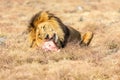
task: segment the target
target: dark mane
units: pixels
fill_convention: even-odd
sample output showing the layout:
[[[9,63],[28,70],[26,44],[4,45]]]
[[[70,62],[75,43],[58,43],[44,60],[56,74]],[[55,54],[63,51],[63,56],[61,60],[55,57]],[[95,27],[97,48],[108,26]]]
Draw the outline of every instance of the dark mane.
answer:
[[[51,14],[51,18],[54,17],[52,18],[56,18],[55,19],[58,23],[65,34],[64,39],[65,39],[62,43],[61,41],[62,48],[66,46],[70,33],[68,27],[64,24],[63,23],[61,19],[57,17],[53,14],[49,13]]]
[[[30,21],[28,28],[35,28],[34,23],[35,20],[40,16],[41,12],[39,12],[33,16]]]
[[[39,12],[32,17],[29,23],[29,24],[28,28],[35,28],[34,21],[38,19],[38,17],[39,19],[42,11],[41,11]],[[48,13],[48,20],[52,19],[50,18],[55,18],[58,23],[59,21],[59,24],[64,25],[60,19],[53,14],[48,12],[49,11],[45,11]]]

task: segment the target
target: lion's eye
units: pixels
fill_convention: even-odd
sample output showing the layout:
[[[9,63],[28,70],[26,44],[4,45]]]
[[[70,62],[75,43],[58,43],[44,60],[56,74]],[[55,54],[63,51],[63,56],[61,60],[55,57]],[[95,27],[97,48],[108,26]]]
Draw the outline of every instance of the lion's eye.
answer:
[[[45,25],[40,28],[45,31]]]
[[[45,25],[44,24],[43,29],[45,29]]]
[[[40,34],[38,34],[39,39],[40,38]]]

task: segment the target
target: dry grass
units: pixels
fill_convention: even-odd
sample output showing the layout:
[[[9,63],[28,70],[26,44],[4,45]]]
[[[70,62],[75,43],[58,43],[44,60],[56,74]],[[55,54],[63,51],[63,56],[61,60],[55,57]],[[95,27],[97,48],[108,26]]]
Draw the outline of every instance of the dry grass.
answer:
[[[120,80],[120,25],[120,5],[119,0],[75,0],[77,1],[71,0],[18,0],[1,0],[0,5],[0,80]],[[72,43],[67,45],[67,47],[63,49],[59,52],[44,52],[42,49],[38,48],[34,49],[30,49],[27,37],[29,37],[24,32],[26,29],[30,19],[34,14],[40,11],[41,10],[48,10],[53,13],[55,14],[62,19],[64,23],[73,27],[81,32],[81,34],[85,33],[88,29],[89,30],[94,32],[94,37],[89,47],[87,47],[81,48],[80,46],[72,44]]]

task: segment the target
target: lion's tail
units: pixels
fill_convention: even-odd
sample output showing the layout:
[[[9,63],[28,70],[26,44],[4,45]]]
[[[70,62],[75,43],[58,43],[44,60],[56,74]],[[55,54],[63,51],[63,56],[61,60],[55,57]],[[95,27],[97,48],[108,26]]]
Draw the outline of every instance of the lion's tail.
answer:
[[[93,32],[89,31],[87,31],[82,37],[80,44],[80,46],[88,46],[90,43],[93,37]]]

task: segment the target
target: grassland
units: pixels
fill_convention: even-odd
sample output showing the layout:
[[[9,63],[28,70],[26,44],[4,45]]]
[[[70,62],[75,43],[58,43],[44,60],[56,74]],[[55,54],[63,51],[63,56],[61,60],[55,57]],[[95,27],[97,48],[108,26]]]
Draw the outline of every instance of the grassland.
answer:
[[[0,80],[120,80],[120,0],[1,0],[0,3]],[[82,35],[83,34],[87,31],[89,30],[94,32],[94,37],[91,43],[88,47],[81,48],[80,46],[73,44],[68,44],[63,50],[62,48],[60,52],[44,52],[41,48],[37,48],[33,49],[29,48],[28,37],[28,35],[24,33],[26,30],[30,20],[32,16],[42,10],[49,11],[59,17],[64,23],[64,24],[69,25],[80,31]]]

